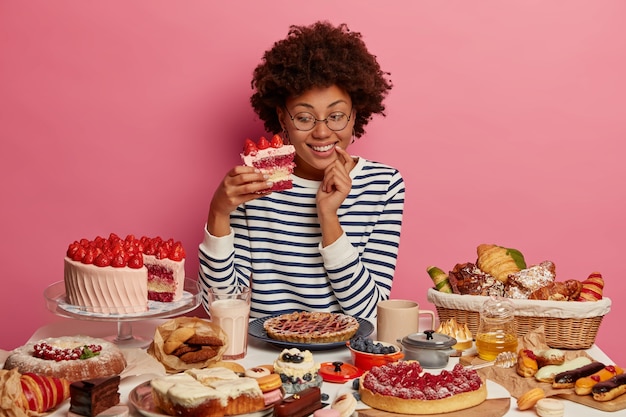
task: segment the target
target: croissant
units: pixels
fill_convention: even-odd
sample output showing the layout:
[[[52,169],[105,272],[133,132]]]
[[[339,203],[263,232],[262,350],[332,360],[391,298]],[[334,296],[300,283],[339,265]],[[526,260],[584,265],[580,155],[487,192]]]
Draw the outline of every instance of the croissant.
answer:
[[[602,299],[603,295],[604,281],[602,275],[598,272],[592,272],[586,280],[582,282],[582,287],[578,301],[597,301]]]
[[[18,372],[17,368],[13,368],[12,370],[0,370],[0,415],[19,416],[35,415],[47,412],[55,408],[70,396],[70,382],[66,379],[39,375],[32,373],[26,373],[22,375]]]
[[[476,264],[480,270],[494,277],[501,282],[506,283],[510,274],[514,274],[526,268],[526,264],[522,253],[516,249],[506,248],[492,244],[480,244],[477,248],[478,259]]]
[[[442,270],[435,266],[430,266],[427,268],[427,272],[435,285],[435,287],[438,291],[446,293],[451,293],[453,292],[450,284],[448,275]]]
[[[549,284],[534,291],[529,295],[529,299],[539,300],[565,301],[578,299],[582,288],[582,282],[575,280],[568,280],[564,281],[556,281]]]

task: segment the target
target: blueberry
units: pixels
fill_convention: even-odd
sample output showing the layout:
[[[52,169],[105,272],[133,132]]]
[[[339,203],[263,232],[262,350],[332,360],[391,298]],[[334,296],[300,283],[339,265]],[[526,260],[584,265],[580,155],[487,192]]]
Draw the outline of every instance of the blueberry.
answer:
[[[358,390],[359,388],[359,378],[357,378],[352,381],[352,389],[354,390]]]
[[[321,401],[328,401],[330,397],[329,396],[328,394],[324,393],[322,393],[321,396]]]

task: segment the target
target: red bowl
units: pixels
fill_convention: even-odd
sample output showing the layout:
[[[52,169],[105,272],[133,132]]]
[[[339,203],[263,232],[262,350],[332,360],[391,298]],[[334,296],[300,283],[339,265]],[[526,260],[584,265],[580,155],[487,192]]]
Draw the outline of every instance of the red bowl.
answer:
[[[396,362],[404,358],[404,353],[400,346],[393,344],[384,342],[374,341],[374,343],[380,343],[385,346],[393,346],[396,348],[396,352],[388,354],[377,354],[360,351],[354,349],[350,346],[350,342],[346,343],[351,353],[352,361],[356,367],[364,371],[368,371],[375,366],[381,366],[389,363]]]

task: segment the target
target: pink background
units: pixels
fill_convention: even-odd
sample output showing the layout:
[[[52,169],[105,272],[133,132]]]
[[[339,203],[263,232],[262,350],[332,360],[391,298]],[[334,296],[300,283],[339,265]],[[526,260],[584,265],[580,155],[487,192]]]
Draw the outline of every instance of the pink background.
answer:
[[[0,337],[0,348],[9,349],[23,344],[38,326],[57,319],[44,305],[43,289],[62,278],[64,253],[71,240],[113,233],[172,237],[182,240],[187,250],[187,274],[197,276],[197,249],[212,191],[227,169],[238,162],[238,153],[246,136],[257,137],[265,132],[249,107],[251,73],[266,48],[286,34],[289,24],[308,24],[319,18],[346,24],[360,33],[396,85],[388,99],[387,118],[376,117],[363,137],[352,146],[351,153],[393,164],[404,173],[407,189],[406,212],[393,297],[415,299],[427,309],[426,290],[432,284],[424,269],[432,263],[448,270],[460,262],[475,261],[478,243],[495,243],[520,249],[531,264],[550,259],[557,265],[557,279],[585,279],[591,271],[600,271],[606,280],[605,294],[613,299],[613,309],[603,322],[596,342],[618,363],[626,359],[617,338],[626,308],[619,298],[626,290],[623,277],[625,195],[626,77],[625,1],[470,1],[368,2],[348,0],[297,4],[292,1],[253,2],[165,1],[4,1],[0,5],[0,168],[2,205],[0,251],[3,286],[0,296],[0,326],[13,328],[13,335]]]

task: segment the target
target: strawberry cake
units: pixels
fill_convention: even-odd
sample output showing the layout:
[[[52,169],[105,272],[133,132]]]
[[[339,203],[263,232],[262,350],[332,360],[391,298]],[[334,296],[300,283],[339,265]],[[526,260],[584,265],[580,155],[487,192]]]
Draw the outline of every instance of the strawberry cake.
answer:
[[[293,145],[288,145],[284,144],[282,138],[278,135],[274,135],[270,142],[265,137],[261,137],[256,143],[250,139],[246,139],[244,146],[244,150],[241,156],[244,164],[258,169],[262,172],[269,175],[268,181],[272,182],[273,186],[265,191],[279,191],[289,189],[293,187],[291,175],[296,164],[293,162],[295,155],[295,149]]]
[[[469,370],[458,364],[450,371],[444,370],[439,374],[424,373],[418,361],[402,361],[374,367],[359,379],[359,393],[363,402],[373,408],[400,414],[437,414],[466,409],[480,404],[487,399],[487,390],[486,385],[475,370]]]
[[[141,313],[148,309],[148,301],[173,302],[182,299],[185,275],[184,265],[185,253],[181,243],[172,240],[164,240],[159,237],[153,238],[145,237],[139,238],[129,235],[124,239],[112,233],[108,238],[97,237],[93,240],[82,239],[69,245],[64,262],[64,280],[68,304],[86,308],[90,312],[105,314]]]

